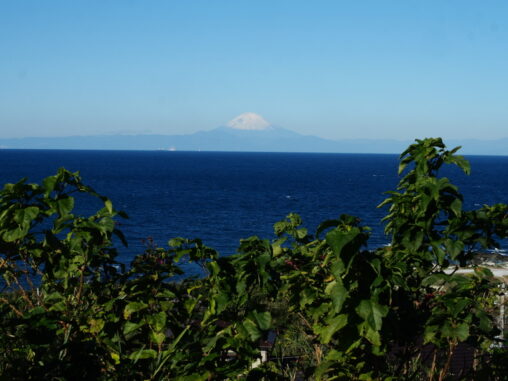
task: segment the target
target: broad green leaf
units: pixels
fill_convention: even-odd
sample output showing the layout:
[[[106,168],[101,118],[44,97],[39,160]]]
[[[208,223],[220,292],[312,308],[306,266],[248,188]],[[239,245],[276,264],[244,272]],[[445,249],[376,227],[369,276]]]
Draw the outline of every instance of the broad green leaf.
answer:
[[[371,371],[369,372],[360,374],[358,378],[361,381],[370,381],[374,379],[373,375],[373,371]],[[388,380],[384,379],[386,380],[384,381],[390,381]]]
[[[430,343],[434,342],[435,337],[439,329],[440,328],[436,325],[427,325],[426,327],[425,325],[424,336],[424,344]]]
[[[49,311],[55,311],[60,312],[65,311],[68,307],[66,303],[62,301],[60,302],[55,303],[49,307]]]
[[[302,228],[297,230],[296,231],[296,235],[298,239],[302,239],[306,237],[308,233],[308,230],[306,228]]]
[[[257,340],[261,337],[261,333],[258,328],[257,324],[252,320],[252,319],[248,318],[243,321],[242,325],[251,341],[253,341]]]
[[[113,360],[115,364],[116,365],[120,364],[120,358],[119,354],[115,353],[116,352],[111,352],[110,355]]]
[[[159,312],[159,313],[151,315],[147,318],[149,323],[156,332],[162,331],[165,328],[166,324],[166,313],[164,312]]]
[[[372,328],[369,324],[363,323],[359,326],[363,325],[362,334],[370,343],[376,346],[381,346],[381,337],[379,331],[376,330]]]
[[[129,355],[129,359],[134,360],[135,362],[141,359],[146,359],[153,358],[153,359],[157,358],[157,353],[155,350],[151,349],[141,349]]]
[[[54,189],[57,181],[57,177],[55,176],[48,176],[50,177],[46,177],[42,182],[43,186],[44,187],[46,196],[50,194]]]
[[[256,310],[252,311],[252,315],[257,324],[259,328],[263,330],[267,330],[271,328],[271,324],[272,320],[270,312],[267,311],[263,312],[257,312]]]
[[[127,321],[124,326],[123,330],[123,334],[126,335],[128,335],[144,325],[144,323],[143,322],[139,323],[135,323],[133,322]]]
[[[164,333],[162,332],[158,332],[150,331],[150,337],[152,341],[158,345],[162,344],[166,337]]]
[[[331,259],[330,273],[331,272],[336,279],[339,279],[341,276],[346,270],[343,260],[339,257],[336,256]]]
[[[182,246],[183,244],[187,243],[187,240],[183,238],[179,237],[174,237],[176,238],[173,238],[168,241],[168,245],[171,247],[178,248]]]
[[[346,288],[340,283],[336,281],[332,281],[325,289],[325,293],[330,296],[333,304],[335,313],[339,313],[341,310],[344,302],[348,296],[348,292]]]
[[[129,319],[130,315],[132,314],[148,307],[147,306],[146,304],[141,302],[131,302],[125,306],[123,314],[125,319]]]
[[[11,230],[6,230],[2,235],[3,240],[7,242],[13,242],[26,236],[26,235],[28,231],[28,226],[25,227],[27,228],[19,228]]]
[[[450,280],[450,275],[443,273],[435,273],[430,275],[422,280],[422,285],[427,286],[433,286],[435,287],[440,286],[446,282]]]
[[[462,202],[460,199],[456,198],[451,204],[450,207],[454,214],[458,217],[461,215],[462,211]]]
[[[304,288],[300,293],[300,308],[303,310],[307,304],[312,304],[316,298],[316,294],[314,290],[310,288]]]
[[[65,297],[61,292],[55,291],[44,296],[44,299],[45,303],[56,303],[64,300],[65,298]]]
[[[182,376],[178,376],[174,378],[174,381],[205,381],[213,379],[213,374],[209,371],[199,371],[201,372],[191,374],[189,375]]]
[[[358,228],[354,227],[349,231],[345,232],[335,229],[331,231],[326,234],[326,241],[330,246],[336,255],[341,255],[341,252],[344,247],[345,246],[357,237],[360,232]]]
[[[288,218],[290,222],[293,227],[296,227],[302,224],[302,220],[299,214],[294,213],[290,213],[288,216]]]
[[[113,231],[115,227],[115,223],[112,217],[104,217],[99,220],[98,228],[99,228],[101,232],[106,233],[111,232]]]
[[[28,225],[38,216],[40,208],[34,206],[30,206],[25,208],[16,210],[14,214],[14,221],[16,221],[19,225],[24,226]]]
[[[194,309],[199,301],[199,299],[197,298],[189,298],[184,301],[184,307],[188,314],[191,314]]]
[[[454,298],[452,299],[447,301],[446,304],[448,308],[449,308],[451,312],[453,317],[457,317],[471,302],[471,298]]]
[[[273,256],[276,257],[282,254],[283,252],[283,250],[280,244],[272,244],[272,248]]]
[[[328,313],[332,306],[332,303],[322,303],[315,307],[309,308],[309,311],[311,315],[313,320],[316,321],[320,320],[323,316],[324,315]]]
[[[284,221],[280,221],[278,222],[277,222],[273,225],[274,233],[278,236],[285,232],[288,227],[288,223]]]
[[[460,168],[468,175],[470,174],[471,170],[470,164],[469,161],[462,156],[460,155],[454,155],[449,158],[447,162],[456,164]],[[457,147],[455,148],[459,148],[461,147]]]
[[[105,322],[103,319],[90,319],[89,324],[89,328],[90,332],[96,334],[100,332],[104,328]]]
[[[465,341],[469,336],[469,325],[465,323],[456,324],[448,321],[442,326],[441,331],[442,335],[447,338],[456,339],[460,341]]]
[[[70,213],[74,207],[74,198],[69,196],[56,200],[56,208],[59,215],[64,216]]]
[[[338,220],[327,220],[319,224],[319,225],[316,231],[316,237],[320,238],[321,233],[328,229],[337,227],[338,223],[339,223]]]
[[[454,259],[461,253],[461,252],[464,248],[464,244],[462,241],[458,240],[454,240],[447,238],[444,243],[447,252],[453,260]]]
[[[494,276],[492,272],[489,268],[483,267],[476,267],[474,270],[475,275],[476,275],[481,278],[491,279]]]
[[[366,322],[373,330],[378,331],[382,328],[382,319],[387,316],[389,310],[388,306],[379,305],[376,301],[369,299],[366,300],[362,300],[359,305],[356,309],[357,314],[365,320]]]
[[[313,326],[314,332],[319,335],[322,343],[324,344],[328,344],[335,333],[341,329],[347,324],[348,318],[346,314],[341,314],[327,319],[325,325],[321,325],[317,324]]]
[[[492,321],[489,315],[483,310],[476,311],[476,315],[479,320],[479,326],[481,330],[485,332],[489,332],[492,330],[493,326]]]

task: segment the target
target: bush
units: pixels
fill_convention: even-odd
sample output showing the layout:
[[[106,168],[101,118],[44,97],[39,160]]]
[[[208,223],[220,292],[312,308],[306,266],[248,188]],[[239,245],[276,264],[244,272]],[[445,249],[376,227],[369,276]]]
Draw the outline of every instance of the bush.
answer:
[[[448,151],[440,139],[418,140],[401,155],[400,174],[404,174],[397,189],[380,206],[389,206],[385,232],[391,236],[391,246],[365,250],[370,231],[355,217],[344,215],[321,224],[312,236],[295,213],[274,225],[276,237],[273,241],[252,237],[242,240],[237,254],[224,258],[197,239],[170,239],[168,248],[149,247],[126,268],[117,263],[114,238],[126,243],[115,221],[127,215],[114,209],[110,200],[83,184],[79,174],[62,169],[39,184],[28,184],[25,179],[5,186],[0,195],[0,271],[4,279],[0,296],[0,370],[3,379],[154,379],[197,380],[226,379],[293,379],[298,376],[310,379],[440,379],[489,374],[489,361],[455,370],[451,360],[458,347],[466,345],[481,359],[489,358],[499,333],[494,324],[498,285],[490,270],[474,265],[472,275],[459,275],[453,270],[471,264],[478,250],[497,247],[497,239],[507,237],[508,206],[500,204],[465,212],[462,207],[462,196],[450,180],[438,176],[442,164],[454,164],[469,173],[468,161],[455,154],[458,148]],[[98,199],[104,207],[89,218],[73,214],[75,193]],[[208,275],[201,278],[186,277],[178,264],[183,260],[199,263]],[[260,357],[260,345],[276,333],[267,361],[257,368],[253,365]],[[498,365],[490,377],[501,377]],[[502,356],[497,349],[491,356]]]

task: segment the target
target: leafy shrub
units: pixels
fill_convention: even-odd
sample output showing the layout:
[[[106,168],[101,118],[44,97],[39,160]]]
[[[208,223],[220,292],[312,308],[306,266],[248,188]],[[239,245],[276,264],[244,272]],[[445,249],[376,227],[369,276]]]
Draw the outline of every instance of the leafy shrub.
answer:
[[[469,163],[454,150],[448,151],[440,139],[418,140],[401,155],[399,174],[403,174],[398,187],[380,206],[388,206],[386,233],[391,236],[391,246],[366,250],[370,230],[355,217],[344,215],[321,224],[313,236],[303,226],[299,216],[292,214],[274,225],[276,237],[273,241],[252,237],[241,241],[237,254],[224,258],[197,239],[173,238],[166,249],[151,245],[126,268],[116,262],[116,240],[126,243],[115,221],[127,215],[114,209],[110,200],[83,184],[79,174],[62,169],[39,184],[21,182],[6,185],[0,194],[0,270],[3,280],[0,296],[0,371],[3,379],[151,379],[200,380],[223,379],[351,379],[440,379],[490,374],[492,379],[500,378],[501,369],[493,360],[505,352],[493,348],[499,333],[494,323],[499,284],[488,269],[474,265],[474,273],[460,276],[454,270],[471,263],[478,251],[498,246],[496,240],[508,236],[508,206],[500,204],[464,212],[460,191],[446,178],[437,176],[443,164],[455,164],[469,174]],[[461,344],[469,346],[482,364],[456,370],[450,360]],[[104,206],[93,215],[86,217],[73,214],[76,193],[99,200]],[[208,275],[200,278],[186,277],[179,265],[182,260],[198,263]],[[263,342],[277,334],[266,362],[255,368]]]

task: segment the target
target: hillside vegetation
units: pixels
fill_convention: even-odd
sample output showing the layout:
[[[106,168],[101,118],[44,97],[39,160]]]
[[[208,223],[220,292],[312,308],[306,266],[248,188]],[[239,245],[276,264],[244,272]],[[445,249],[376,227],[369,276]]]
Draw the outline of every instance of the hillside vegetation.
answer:
[[[23,181],[6,185],[0,194],[0,330],[0,378],[8,380],[91,380],[214,380],[235,379],[388,380],[503,379],[506,360],[501,333],[496,327],[501,285],[487,268],[476,266],[470,275],[459,275],[453,270],[471,264],[477,252],[498,247],[497,240],[508,237],[508,205],[500,204],[464,211],[460,191],[446,178],[438,176],[442,165],[456,165],[469,174],[469,163],[454,150],[447,150],[441,139],[418,140],[401,154],[399,170],[401,177],[397,190],[389,191],[381,207],[387,208],[386,231],[392,245],[367,251],[369,229],[356,217],[345,215],[322,223],[312,235],[294,213],[274,225],[274,240],[250,237],[241,241],[236,255],[223,257],[197,239],[173,238],[166,248],[151,244],[126,267],[115,260],[125,240],[116,221],[127,216],[115,210],[110,200],[84,184],[78,174],[62,169],[37,185]],[[84,200],[84,195],[101,200],[104,207],[89,217],[73,214],[75,199]],[[453,366],[452,360],[459,347],[466,348],[475,359],[459,368]],[[188,261],[201,265],[205,277],[188,277],[179,266]],[[267,351],[267,361],[261,363],[261,350]]]

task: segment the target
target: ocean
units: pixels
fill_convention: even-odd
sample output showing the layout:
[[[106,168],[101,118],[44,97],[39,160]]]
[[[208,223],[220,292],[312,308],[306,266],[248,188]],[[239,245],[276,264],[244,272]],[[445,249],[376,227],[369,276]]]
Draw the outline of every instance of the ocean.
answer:
[[[389,238],[384,235],[381,220],[388,210],[375,208],[386,196],[383,192],[395,189],[399,179],[397,175],[398,155],[363,154],[189,152],[147,151],[81,151],[59,150],[0,150],[0,183],[15,182],[25,176],[32,182],[38,182],[61,167],[80,172],[84,182],[111,199],[115,208],[123,210],[129,215],[129,219],[120,221],[120,228],[126,236],[129,246],[120,250],[120,262],[128,263],[133,256],[142,252],[147,238],[151,237],[158,246],[167,247],[167,241],[174,237],[201,238],[205,244],[216,249],[223,255],[234,254],[240,239],[255,235],[273,240],[273,224],[292,212],[300,214],[306,226],[312,233],[320,222],[337,217],[344,213],[360,217],[362,224],[373,228],[368,247],[373,248],[388,243]],[[508,156],[469,156],[473,173],[468,177],[452,167],[442,172],[457,185],[464,196],[466,209],[476,208],[483,204],[508,203]],[[100,204],[78,202],[76,213],[91,214]]]

